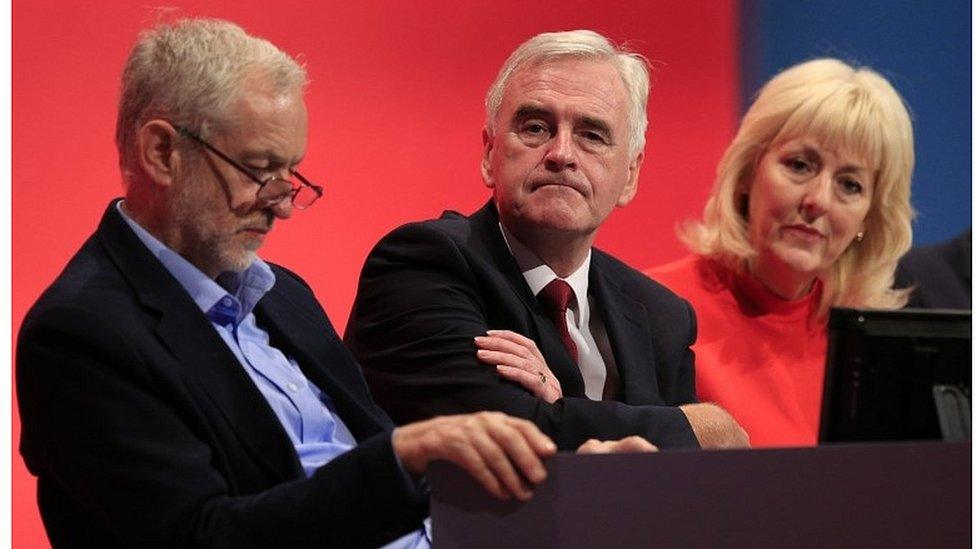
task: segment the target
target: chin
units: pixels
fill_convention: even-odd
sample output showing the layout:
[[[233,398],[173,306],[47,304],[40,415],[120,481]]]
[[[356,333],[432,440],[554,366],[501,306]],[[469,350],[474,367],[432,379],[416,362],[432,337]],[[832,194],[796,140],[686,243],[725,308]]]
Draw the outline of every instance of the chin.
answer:
[[[564,202],[550,203],[540,205],[527,212],[525,219],[531,224],[544,229],[572,232],[577,232],[582,230],[586,225],[585,221],[580,214],[577,208],[571,206]]]
[[[780,257],[780,262],[798,274],[818,276],[825,269],[821,259],[808,256],[800,255],[799,257],[795,256]]]
[[[554,233],[574,234],[587,232],[585,225],[575,218],[559,216],[549,215],[532,222],[537,229]]]
[[[818,274],[823,271],[825,267],[822,255],[818,250],[812,250],[790,246],[775,246],[768,250],[771,263],[782,265],[799,274]]]
[[[221,260],[221,272],[242,272],[248,269],[254,262],[257,258],[256,252],[249,250],[234,254],[224,254]]]

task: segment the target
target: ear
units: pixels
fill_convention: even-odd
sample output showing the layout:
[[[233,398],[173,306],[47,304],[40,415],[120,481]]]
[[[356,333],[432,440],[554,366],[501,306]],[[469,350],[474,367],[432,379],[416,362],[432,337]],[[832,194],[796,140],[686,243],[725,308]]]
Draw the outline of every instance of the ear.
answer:
[[[617,201],[617,207],[622,207],[630,203],[635,196],[638,188],[638,183],[640,170],[643,160],[645,154],[641,150],[634,158],[628,167],[628,179],[622,192]]]
[[[493,149],[493,137],[487,126],[482,130],[483,149],[483,155],[481,163],[481,171],[484,183],[489,188],[494,188],[494,184],[491,169],[491,156]]]
[[[137,152],[139,165],[150,181],[162,186],[170,186],[174,179],[174,164],[178,162],[179,152],[175,150],[175,142],[177,135],[175,128],[164,120],[155,119],[147,122],[137,130]]]

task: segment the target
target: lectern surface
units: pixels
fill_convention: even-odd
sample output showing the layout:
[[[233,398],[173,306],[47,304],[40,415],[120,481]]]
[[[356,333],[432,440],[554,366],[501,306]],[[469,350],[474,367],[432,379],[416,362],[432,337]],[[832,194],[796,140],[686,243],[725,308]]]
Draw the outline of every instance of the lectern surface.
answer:
[[[433,532],[435,548],[606,547],[787,547],[823,549],[829,547],[971,547],[971,449],[968,443],[953,444],[934,442],[835,446],[799,449],[712,451],[671,451],[654,454],[590,455],[559,454],[548,462],[549,479],[527,504],[494,500],[460,469],[440,463],[431,470]]]

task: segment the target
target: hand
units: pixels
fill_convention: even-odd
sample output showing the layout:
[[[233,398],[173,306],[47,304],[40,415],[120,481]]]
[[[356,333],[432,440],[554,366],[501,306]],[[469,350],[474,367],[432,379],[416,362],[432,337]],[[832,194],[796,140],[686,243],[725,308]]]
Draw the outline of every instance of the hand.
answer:
[[[603,441],[594,439],[590,439],[580,445],[576,452],[579,454],[596,454],[619,453],[652,452],[658,451],[657,447],[642,437],[634,435],[619,440]]]
[[[750,447],[749,437],[746,432],[729,413],[717,405],[709,403],[699,403],[679,406],[685,414],[702,448],[709,449],[746,448]]]
[[[478,359],[487,364],[496,366],[497,371],[503,378],[518,383],[537,397],[551,404],[563,396],[559,380],[554,376],[534,341],[517,333],[506,330],[489,330],[486,336],[475,337],[474,342],[479,348],[477,352]]]
[[[513,496],[524,502],[532,496],[532,486],[543,482],[548,474],[541,460],[556,453],[556,445],[532,423],[497,412],[480,412],[473,414],[440,417],[395,428],[392,437],[393,449],[405,469],[411,474],[420,475],[425,473],[430,462],[436,460],[448,461],[461,466],[492,494],[504,501]]]

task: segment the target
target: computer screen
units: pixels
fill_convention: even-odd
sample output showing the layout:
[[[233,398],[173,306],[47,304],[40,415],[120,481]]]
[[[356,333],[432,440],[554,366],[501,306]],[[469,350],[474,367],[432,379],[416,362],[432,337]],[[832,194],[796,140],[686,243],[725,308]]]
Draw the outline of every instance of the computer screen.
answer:
[[[893,311],[835,308],[830,312],[828,348],[819,438],[822,442],[939,439],[956,440],[969,438],[971,415],[971,311],[907,309]]]

